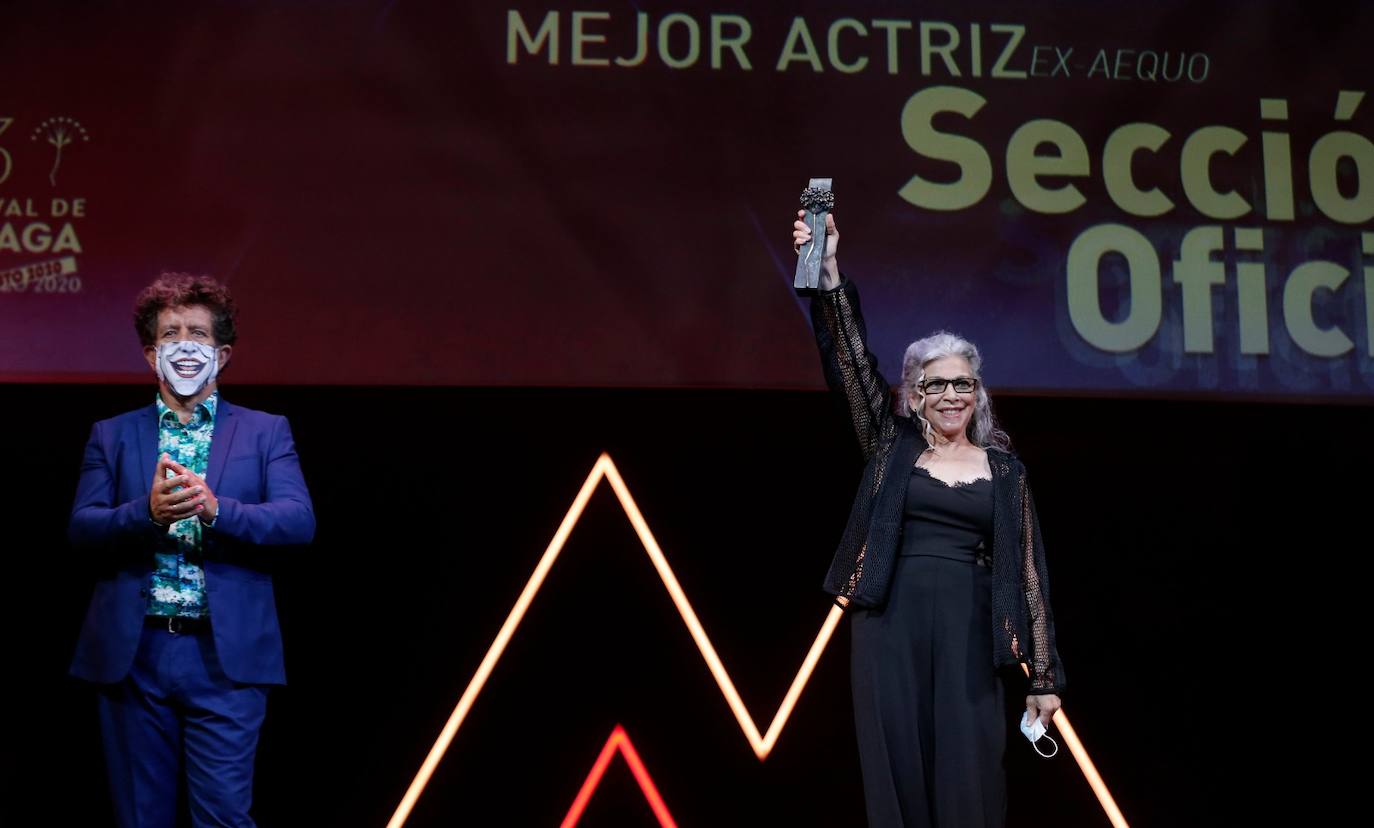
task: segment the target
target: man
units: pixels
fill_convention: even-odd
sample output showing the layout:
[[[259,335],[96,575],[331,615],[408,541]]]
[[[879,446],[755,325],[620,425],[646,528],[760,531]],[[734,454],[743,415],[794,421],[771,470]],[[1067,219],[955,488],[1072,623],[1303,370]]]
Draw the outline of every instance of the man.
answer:
[[[195,825],[249,826],[254,758],[269,685],[285,683],[280,634],[268,566],[276,546],[309,543],[315,529],[313,510],[286,418],[231,405],[218,395],[217,376],[229,362],[236,339],[236,309],[227,289],[208,277],[164,273],[139,295],[133,316],[145,357],[159,382],[155,404],[94,424],[86,449],[68,533],[73,546],[88,553],[100,572],[71,667],[71,674],[99,685],[98,708],[112,797],[120,826],[174,826],[181,788]]]

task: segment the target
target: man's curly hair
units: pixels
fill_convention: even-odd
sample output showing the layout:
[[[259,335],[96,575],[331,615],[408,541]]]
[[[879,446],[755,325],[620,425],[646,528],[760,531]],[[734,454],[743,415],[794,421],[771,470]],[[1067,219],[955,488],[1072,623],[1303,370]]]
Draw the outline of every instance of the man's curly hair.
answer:
[[[142,346],[151,346],[156,343],[158,315],[165,308],[200,305],[210,309],[213,322],[213,335],[217,345],[233,345],[237,337],[236,323],[237,308],[227,288],[209,276],[180,273],[163,273],[140,293],[135,303],[133,321]]]

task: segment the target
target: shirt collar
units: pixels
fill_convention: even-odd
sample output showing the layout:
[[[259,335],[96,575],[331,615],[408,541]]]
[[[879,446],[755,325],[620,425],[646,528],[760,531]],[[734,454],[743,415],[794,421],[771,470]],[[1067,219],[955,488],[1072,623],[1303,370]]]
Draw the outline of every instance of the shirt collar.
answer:
[[[191,420],[186,424],[186,428],[197,428],[214,421],[216,415],[218,403],[218,392],[214,391],[208,398],[197,405]],[[159,424],[167,424],[169,416],[174,424],[181,424],[174,410],[167,406],[159,392],[156,397]]]

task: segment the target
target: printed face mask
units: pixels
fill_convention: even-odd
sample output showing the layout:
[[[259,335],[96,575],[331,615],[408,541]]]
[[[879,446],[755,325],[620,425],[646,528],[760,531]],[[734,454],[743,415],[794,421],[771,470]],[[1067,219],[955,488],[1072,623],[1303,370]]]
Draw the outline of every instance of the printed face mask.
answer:
[[[1054,740],[1046,735],[1046,728],[1038,716],[1028,724],[1027,719],[1029,712],[1024,712],[1019,724],[1021,731],[1031,743],[1033,747],[1042,757],[1050,758],[1057,754],[1058,746]],[[1038,743],[1041,738],[1048,739],[1053,746],[1053,751],[1047,754],[1041,751]]]
[[[189,340],[165,343],[159,346],[156,363],[158,376],[167,382],[178,396],[185,398],[192,397],[201,391],[218,374],[217,350],[214,346]]]

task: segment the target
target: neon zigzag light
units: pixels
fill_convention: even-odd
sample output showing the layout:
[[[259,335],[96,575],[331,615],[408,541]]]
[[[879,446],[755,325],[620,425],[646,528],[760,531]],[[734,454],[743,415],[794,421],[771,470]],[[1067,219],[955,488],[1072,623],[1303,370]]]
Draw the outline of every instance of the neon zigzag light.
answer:
[[[387,828],[401,828],[491,674],[600,482],[609,482],[743,732],[760,761],[766,760],[844,612],[838,607],[832,607],[767,730],[762,735],[745,705],[612,459],[604,452],[597,460],[544,553],[460,699],[388,823]],[[1127,823],[1061,710],[1055,713],[1055,723],[1114,826],[1127,828]]]
[[[388,824],[388,828],[401,828],[498,661],[596,489],[603,478],[610,483],[621,504],[751,746],[761,761],[767,757],[843,613],[837,606],[832,608],[764,736],[760,733],[628,489],[609,455],[603,453],[596,462],[570,508],[436,741]]]

